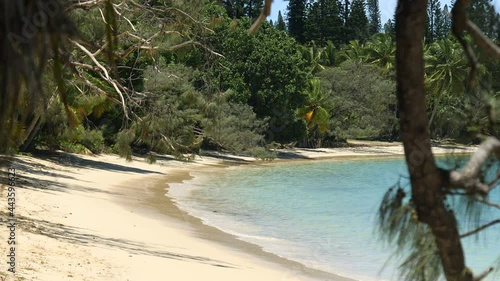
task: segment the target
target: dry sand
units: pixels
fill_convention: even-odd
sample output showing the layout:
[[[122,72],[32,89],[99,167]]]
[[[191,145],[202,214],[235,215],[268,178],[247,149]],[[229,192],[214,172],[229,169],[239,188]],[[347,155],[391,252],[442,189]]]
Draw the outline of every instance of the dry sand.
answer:
[[[0,212],[3,224],[0,231],[0,280],[104,280],[108,281],[119,280],[151,281],[156,280],[232,280],[260,280],[286,281],[299,280],[330,280],[345,281],[350,279],[319,271],[306,268],[301,265],[264,252],[258,247],[239,240],[214,228],[203,225],[201,221],[179,210],[165,194],[168,182],[181,182],[190,178],[190,171],[222,166],[233,160],[253,161],[253,159],[214,154],[210,157],[199,157],[192,163],[177,162],[167,157],[161,158],[154,164],[148,164],[138,158],[130,163],[114,155],[86,156],[55,152],[38,154],[34,157],[16,156],[9,165],[16,171],[14,217],[16,222],[14,239],[15,245],[8,245],[10,219],[7,200],[9,177],[3,172],[1,176],[2,187],[0,202]],[[280,157],[284,159],[314,159],[343,157],[390,156],[402,155],[403,150],[400,144],[389,145],[372,144],[365,147],[310,150],[281,150]],[[435,153],[468,152],[472,148],[436,148]],[[15,246],[15,275],[8,271],[10,249]]]

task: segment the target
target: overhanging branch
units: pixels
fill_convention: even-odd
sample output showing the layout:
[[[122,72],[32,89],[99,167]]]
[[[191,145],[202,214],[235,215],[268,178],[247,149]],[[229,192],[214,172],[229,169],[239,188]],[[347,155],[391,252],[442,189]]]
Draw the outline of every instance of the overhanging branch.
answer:
[[[472,37],[477,44],[491,56],[494,58],[500,59],[500,47],[493,42],[486,36],[484,34],[472,21],[468,20],[467,19],[467,23],[466,27],[468,32]]]
[[[479,200],[477,201],[486,205],[500,209],[500,204],[492,202],[485,200]]]
[[[480,281],[487,277],[492,271],[493,273],[494,268],[492,267],[490,267],[482,273],[476,277],[475,276],[474,281]]]
[[[271,13],[271,9],[272,1],[274,0],[265,0],[264,6],[260,15],[259,16],[252,25],[249,30],[249,33],[253,34],[254,33],[258,30],[260,26],[270,14]]]
[[[461,235],[460,234],[460,238],[464,238],[475,234],[483,230],[496,224],[500,223],[500,219],[499,219],[492,221],[477,228],[471,231],[465,233]]]
[[[190,45],[198,46],[204,49],[210,53],[211,54],[218,57],[224,58],[224,56],[223,55],[212,50],[203,44],[200,43],[192,40],[189,40],[170,47],[163,50],[168,51],[174,51]]]
[[[112,85],[115,90],[120,98],[124,114],[127,119],[129,119],[128,112],[126,104],[125,99],[122,92],[120,90],[115,80],[111,79],[108,72],[105,67],[100,64],[99,62],[90,51],[80,44],[78,42],[71,40],[71,42],[87,55],[96,65],[104,74],[99,73],[102,77],[105,80]]]
[[[500,152],[500,141],[494,137],[488,137],[480,146],[476,152],[471,157],[464,168],[460,171],[450,171],[449,176],[450,183],[452,187],[465,190],[471,194],[479,194],[483,196],[487,195],[494,185],[489,185],[481,181],[479,177],[480,172],[483,165],[492,154]]]

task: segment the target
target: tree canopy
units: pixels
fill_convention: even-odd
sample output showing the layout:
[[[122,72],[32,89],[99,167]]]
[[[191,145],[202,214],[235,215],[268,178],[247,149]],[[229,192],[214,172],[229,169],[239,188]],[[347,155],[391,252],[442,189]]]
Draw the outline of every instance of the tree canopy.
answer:
[[[3,129],[4,152],[40,148],[61,149],[91,153],[109,150],[130,155],[130,151],[160,152],[158,139],[170,143],[170,154],[194,153],[206,146],[232,150],[239,145],[214,141],[207,126],[216,115],[204,115],[203,104],[217,99],[220,106],[229,110],[239,104],[248,106],[256,115],[256,130],[243,126],[265,138],[252,143],[263,148],[273,142],[305,145],[311,130],[297,112],[307,106],[311,79],[318,78],[323,86],[329,83],[327,76],[333,73],[342,73],[348,64],[374,65],[370,72],[382,74],[374,76],[373,85],[380,85],[395,78],[395,41],[389,26],[384,27],[388,35],[378,34],[379,14],[378,1],[339,0],[290,1],[286,21],[279,15],[275,26],[265,23],[257,34],[249,35],[246,31],[263,5],[263,1],[198,2],[182,7],[170,2],[156,1],[141,4],[135,1],[126,1],[112,10],[105,0],[94,3],[83,3],[67,7],[67,13],[58,13],[44,26],[39,27],[38,34],[59,32],[60,37],[45,37],[55,41],[51,48],[40,48],[40,39],[22,38],[23,25],[18,26],[18,32],[4,33],[4,61],[8,62],[17,57],[11,47],[17,44],[42,56],[27,65],[37,65],[45,71],[24,73],[26,67],[8,73],[14,82],[8,82],[3,92]],[[449,8],[434,0],[427,5],[426,44],[425,89],[429,99],[427,110],[433,137],[469,141],[478,141],[474,134],[487,131],[487,105],[466,122],[457,122],[461,117],[473,111],[468,108],[477,102],[468,95],[458,94],[466,85],[461,82],[468,73],[460,42],[450,38]],[[330,111],[327,130],[320,138],[355,137],[373,139],[398,139],[401,135],[398,128],[377,130],[385,127],[377,124],[377,118],[363,117],[364,126],[347,123],[354,127],[340,129],[334,124],[342,124],[343,116]],[[162,124],[160,118],[150,112],[163,112],[162,106],[169,106],[180,114],[178,126],[169,132],[185,131],[185,135],[168,134],[166,130],[159,136],[145,134],[150,140],[135,138],[123,141],[143,124],[145,130],[153,130],[149,123]],[[150,80],[171,68],[190,74],[174,85],[177,93],[191,92],[183,107],[176,107],[174,101],[184,96],[180,94],[166,98],[171,91],[156,91],[151,88]],[[470,16],[496,40],[498,31],[497,15],[490,1],[479,1],[470,7]],[[492,92],[498,91],[498,64],[481,55],[480,82]],[[357,114],[355,98],[343,97],[342,91],[331,92],[337,107]],[[368,103],[364,115],[378,116],[378,103]],[[366,100],[383,101],[372,89],[367,89]],[[387,102],[387,112],[397,116],[399,108],[392,102]],[[348,84],[349,75],[336,76],[338,85]],[[12,9],[12,14],[20,13],[14,7],[4,3],[3,10]],[[51,7],[41,5],[41,9],[48,14]],[[10,95],[18,89],[22,95]],[[366,91],[354,87],[350,91]],[[487,20],[479,15],[490,14]]]

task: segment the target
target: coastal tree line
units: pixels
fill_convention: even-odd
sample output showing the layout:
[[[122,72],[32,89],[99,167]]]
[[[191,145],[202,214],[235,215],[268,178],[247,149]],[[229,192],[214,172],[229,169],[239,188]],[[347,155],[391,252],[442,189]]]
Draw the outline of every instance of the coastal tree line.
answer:
[[[204,149],[218,149],[268,158],[273,156],[269,149],[282,146],[320,147],[344,145],[348,138],[399,140],[398,109],[395,92],[395,36],[392,19],[381,28],[378,1],[347,0],[289,1],[287,13],[275,22],[266,22],[257,34],[249,35],[247,30],[263,6],[263,2],[258,0],[213,2],[195,1],[184,6],[168,1],[126,1],[111,3],[104,1],[69,3],[55,1],[46,3],[34,2],[45,14],[46,22],[25,21],[14,30],[4,30],[5,63],[20,51],[40,53],[47,63],[26,61],[17,68],[4,66],[5,79],[19,75],[28,81],[38,81],[38,86],[12,104],[3,101],[4,122],[1,127],[5,141],[2,146],[5,151],[27,151],[39,148],[64,150],[84,153],[115,152],[130,158],[133,152],[149,154],[170,153],[183,158]],[[484,93],[497,93],[500,86],[499,63],[480,56],[479,82],[482,90],[470,95],[465,94],[469,64],[459,43],[450,33],[450,9],[434,0],[428,5],[425,29],[426,89],[428,100],[429,128],[434,139],[448,139],[466,143],[478,141],[477,135],[491,129],[486,118],[491,105],[480,102]],[[499,40],[499,17],[490,0],[473,2],[468,14],[491,39]],[[47,7],[64,7],[66,12],[52,15]],[[30,64],[37,66],[38,72],[28,71]],[[47,32],[60,36],[45,36]],[[15,88],[24,87],[13,82]]]

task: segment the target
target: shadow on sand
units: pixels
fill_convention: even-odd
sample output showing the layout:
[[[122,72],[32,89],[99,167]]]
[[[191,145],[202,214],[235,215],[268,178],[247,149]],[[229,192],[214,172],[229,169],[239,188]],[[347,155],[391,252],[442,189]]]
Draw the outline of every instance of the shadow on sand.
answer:
[[[68,179],[77,182],[86,182],[82,180],[63,172],[64,169],[51,169],[45,165],[28,161],[18,157],[14,158],[5,156],[0,156],[0,161],[4,163],[3,167],[15,168],[16,174],[16,185],[21,188],[32,188],[47,191],[65,191],[69,188],[72,190],[87,192],[96,192],[112,194],[112,192],[96,188],[86,187],[76,184],[69,187],[66,184],[59,183],[58,179]],[[162,173],[156,171],[131,167],[118,164],[104,162],[99,160],[87,159],[78,155],[62,152],[37,151],[33,153],[33,157],[54,163],[63,167],[80,168],[88,168],[112,171],[124,172],[142,174],[154,174],[161,175]],[[8,184],[8,173],[7,169],[0,169],[0,184]],[[43,179],[37,178],[38,177],[43,177]]]
[[[47,221],[28,218],[20,216],[16,218],[19,226],[24,230],[32,233],[46,236],[60,241],[78,245],[102,247],[118,250],[122,250],[131,254],[146,255],[171,259],[197,262],[217,267],[232,268],[236,268],[235,265],[221,261],[199,256],[188,255],[157,249],[152,245],[140,243],[125,239],[112,238],[90,233],[85,233],[84,229],[54,223]],[[2,212],[2,216],[7,216],[7,213]]]
[[[4,167],[11,167],[16,169],[16,187],[21,188],[31,188],[47,192],[63,192],[72,191],[114,193],[105,190],[77,185],[81,181],[76,173],[74,177],[64,170],[64,167],[106,170],[142,174],[163,174],[156,171],[131,167],[105,162],[98,160],[89,159],[76,155],[63,152],[55,152],[37,151],[32,157],[58,164],[58,168],[50,168],[45,165],[32,162],[28,159],[0,156],[0,160],[5,163]],[[201,256],[188,255],[161,249],[166,246],[157,246],[126,239],[120,239],[92,233],[85,229],[23,216],[16,216],[17,226],[28,232],[49,237],[66,243],[107,248],[126,251],[128,253],[197,262],[213,266],[227,268],[238,268],[234,265],[226,262]],[[8,184],[9,179],[7,169],[0,169],[0,184]],[[74,186],[58,182],[58,178],[75,180]],[[0,211],[0,221],[5,221],[8,215],[5,211]],[[164,158],[168,161],[174,159]]]

